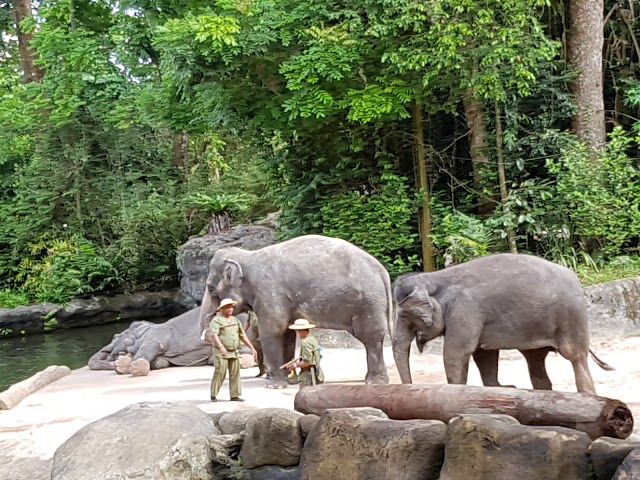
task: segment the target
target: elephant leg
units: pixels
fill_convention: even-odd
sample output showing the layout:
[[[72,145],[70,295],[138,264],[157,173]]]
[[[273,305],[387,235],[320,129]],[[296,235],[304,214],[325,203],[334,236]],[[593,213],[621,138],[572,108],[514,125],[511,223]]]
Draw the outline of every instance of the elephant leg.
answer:
[[[156,358],[151,362],[151,369],[154,370],[160,369],[167,368],[171,366],[171,364],[167,358],[162,356],[160,356]]]
[[[353,318],[354,329],[353,333],[356,338],[364,344],[367,357],[367,373],[365,379],[365,384],[388,384],[389,380],[384,360],[383,352],[385,332],[384,328],[377,331],[366,330],[366,326],[369,319],[363,316],[357,316]]]
[[[143,358],[151,363],[158,357],[162,355],[162,348],[160,342],[155,341],[151,342],[147,341],[148,342],[141,342],[139,348],[135,352],[133,356],[133,360]]]
[[[464,323],[462,328],[453,328],[447,331],[444,337],[443,356],[445,371],[447,378],[448,384],[467,384],[469,362],[471,355],[477,350],[478,340],[480,336],[480,331],[475,331],[470,327],[471,323]],[[478,328],[475,330],[482,330]]]
[[[588,347],[585,349],[580,349],[575,345],[571,344],[570,340],[565,340],[558,346],[558,351],[563,357],[571,362],[573,367],[577,389],[578,393],[585,393],[593,395],[596,395],[595,387],[588,366]]]
[[[500,386],[498,379],[498,372],[499,350],[487,350],[477,349],[472,355],[480,374],[484,386]]]
[[[545,360],[551,348],[543,348],[528,350],[520,350],[526,361],[527,361],[529,373],[532,385],[534,389],[548,390],[552,390],[552,384],[546,370]]]
[[[293,359],[293,348],[285,348],[286,340],[292,338],[285,333],[279,334],[269,332],[265,330],[261,334],[261,341],[265,364],[269,373],[267,384],[267,388],[286,388],[288,371],[280,368],[280,366]]]

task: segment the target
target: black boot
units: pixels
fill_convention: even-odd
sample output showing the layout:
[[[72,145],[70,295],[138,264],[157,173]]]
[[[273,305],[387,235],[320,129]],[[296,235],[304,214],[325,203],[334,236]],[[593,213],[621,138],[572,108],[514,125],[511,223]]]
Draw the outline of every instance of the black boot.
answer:
[[[215,396],[212,396],[210,397],[212,402],[216,402],[217,400]]]
[[[239,397],[233,397],[229,400],[239,402],[244,402],[244,399],[243,399]]]

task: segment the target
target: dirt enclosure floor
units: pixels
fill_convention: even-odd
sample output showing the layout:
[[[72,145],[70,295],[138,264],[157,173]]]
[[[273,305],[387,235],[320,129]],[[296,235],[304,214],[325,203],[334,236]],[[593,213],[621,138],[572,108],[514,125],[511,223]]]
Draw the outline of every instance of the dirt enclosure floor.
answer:
[[[249,408],[279,407],[292,409],[297,385],[281,390],[266,390],[264,380],[256,378],[257,368],[242,369],[244,403],[228,402],[228,385],[223,386],[217,403],[209,402],[209,385],[214,367],[171,368],[152,372],[146,377],[134,378],[110,372],[91,371],[85,367],[29,396],[11,411],[0,411],[0,480],[48,479],[52,458],[56,448],[83,426],[133,403],[145,401],[175,401],[188,402],[208,412],[218,412]],[[591,360],[590,367],[599,396],[620,399],[630,407],[636,420],[634,437],[640,439],[640,336],[606,341],[592,340],[592,347],[600,358],[615,368],[612,372],[603,371]],[[323,368],[329,383],[361,383],[366,371],[366,358],[364,349],[324,348]],[[412,354],[411,363],[414,383],[447,383],[441,356],[435,348],[432,353]],[[518,351],[501,352],[499,379],[502,384],[513,384],[520,388],[531,388],[525,361]],[[571,364],[556,353],[547,356],[547,368],[555,391],[576,391]],[[386,347],[385,356],[391,383],[400,383],[390,348]],[[469,384],[482,385],[478,372],[472,362],[469,373]]]

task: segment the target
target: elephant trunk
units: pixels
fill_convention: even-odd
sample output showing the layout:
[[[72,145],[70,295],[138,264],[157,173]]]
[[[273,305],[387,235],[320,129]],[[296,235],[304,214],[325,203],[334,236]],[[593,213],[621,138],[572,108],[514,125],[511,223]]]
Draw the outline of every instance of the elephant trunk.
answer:
[[[410,349],[412,338],[404,339],[394,340],[393,343],[393,353],[396,366],[403,384],[410,384],[412,381],[409,363]]]
[[[200,310],[200,315],[199,322],[201,331],[209,329],[209,324],[214,314],[215,316],[215,309],[218,307],[217,302],[212,301],[211,295],[208,288],[206,286]]]

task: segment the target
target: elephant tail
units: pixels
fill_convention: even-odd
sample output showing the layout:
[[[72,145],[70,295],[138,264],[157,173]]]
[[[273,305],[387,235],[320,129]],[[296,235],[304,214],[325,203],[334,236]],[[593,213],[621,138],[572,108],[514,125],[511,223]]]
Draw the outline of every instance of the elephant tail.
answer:
[[[615,369],[606,363],[596,356],[596,354],[590,349],[589,348],[589,353],[590,353],[593,359],[599,367],[606,371],[614,371]]]
[[[385,291],[388,305],[387,322],[389,337],[392,341],[393,337],[394,305],[390,277],[388,272],[383,268],[384,273],[383,277],[385,285]]]

